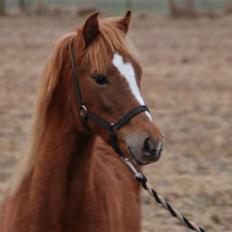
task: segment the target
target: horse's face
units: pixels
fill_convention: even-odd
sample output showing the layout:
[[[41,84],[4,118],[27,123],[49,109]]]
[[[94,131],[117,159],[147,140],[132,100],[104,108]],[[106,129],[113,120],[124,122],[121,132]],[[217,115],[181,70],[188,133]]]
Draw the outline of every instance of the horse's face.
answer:
[[[99,72],[90,62],[87,66],[81,68],[81,73],[79,78],[82,91],[83,98],[89,111],[93,112],[105,120],[111,122],[116,122],[129,111],[137,106],[145,104],[140,92],[140,85],[142,74],[142,69],[134,57],[129,53],[114,51],[108,58],[107,65],[103,72]],[[142,113],[138,114],[117,131],[118,139],[118,143],[121,150],[140,164],[147,164],[159,159],[163,147],[162,138],[163,137],[160,131],[153,121],[151,115],[147,111]],[[91,43],[98,43],[94,41],[101,33],[97,19],[97,14],[96,14],[89,17],[84,25],[83,32],[84,41],[87,45],[86,52],[90,52]],[[110,135],[109,131],[103,128],[91,121],[88,122],[92,130],[102,137],[105,141],[109,141]],[[130,17],[129,12],[124,18],[118,19],[118,24],[111,25],[113,26],[117,25],[124,33],[127,32]]]

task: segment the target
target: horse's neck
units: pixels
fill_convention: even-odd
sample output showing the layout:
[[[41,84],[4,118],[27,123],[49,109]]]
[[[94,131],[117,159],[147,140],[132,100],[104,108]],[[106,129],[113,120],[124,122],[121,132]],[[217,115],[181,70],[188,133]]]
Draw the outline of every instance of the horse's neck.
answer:
[[[83,189],[87,189],[91,184],[91,167],[93,158],[92,155],[93,146],[95,138],[88,134],[83,132],[83,128],[79,129],[74,125],[75,123],[72,112],[67,111],[63,112],[58,112],[59,107],[55,107],[50,111],[50,116],[39,150],[36,155],[36,161],[30,175],[23,181],[21,186],[15,196],[15,201],[13,204],[16,210],[14,210],[15,220],[20,221],[23,230],[27,225],[28,231],[41,231],[41,228],[49,228],[53,225],[59,225],[60,218],[62,218],[68,203],[70,195],[73,195],[72,190],[74,183],[76,186],[76,202],[81,201]],[[30,216],[30,220],[26,218]],[[59,231],[59,227],[58,229],[53,231]],[[20,223],[15,222],[15,225]]]
[[[80,180],[82,176],[86,176],[86,172],[87,173],[91,171],[92,158],[92,151],[93,147],[94,139],[93,137],[85,134],[79,133],[76,131],[61,135],[59,131],[50,136],[51,140],[47,143],[45,138],[45,145],[42,147],[32,174],[32,182],[38,185],[41,185],[41,189],[44,184],[40,182],[44,180],[47,186],[43,186],[50,191],[55,193],[60,187],[60,190],[65,189],[68,187],[70,181],[78,175]],[[86,177],[84,181],[87,181]]]
[[[63,141],[61,144],[55,142],[55,141],[51,144],[47,144],[47,148],[46,146],[42,157],[38,160],[38,164],[34,171],[35,185],[39,185],[36,187],[39,188],[44,189],[43,196],[37,196],[42,198],[42,202],[38,204],[41,206],[44,204],[47,211],[47,205],[48,200],[53,214],[55,209],[59,204],[61,208],[56,210],[58,211],[66,207],[66,202],[68,199],[70,190],[74,184],[74,182],[79,182],[79,184],[74,186],[85,186],[91,185],[91,180],[92,150],[94,138],[88,136],[81,133],[72,133],[69,135],[64,135],[64,137],[58,139]],[[80,197],[83,188],[81,187],[76,190],[80,193],[76,197],[77,201],[81,201]],[[36,189],[35,194],[38,194]],[[35,200],[38,198],[35,195]]]

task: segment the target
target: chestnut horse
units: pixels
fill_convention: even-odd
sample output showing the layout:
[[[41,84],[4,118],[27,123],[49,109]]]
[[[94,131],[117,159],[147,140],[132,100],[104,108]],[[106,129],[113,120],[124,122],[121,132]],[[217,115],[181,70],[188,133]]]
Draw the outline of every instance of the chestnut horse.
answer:
[[[109,131],[94,120],[85,121],[82,116],[82,107],[78,107],[77,98],[81,90],[81,97],[87,109],[106,121],[115,122],[132,109],[145,104],[140,92],[140,85],[142,70],[137,60],[135,51],[126,36],[132,14],[129,10],[124,17],[108,18],[99,20],[97,12],[90,15],[82,26],[64,37],[57,43],[45,69],[38,97],[30,152],[24,157],[7,193],[1,210],[0,231],[5,232],[137,232],[141,230],[140,194],[140,187],[125,165],[121,162],[118,155],[111,146]],[[117,145],[126,157],[133,159],[134,163],[145,165],[159,159],[162,148],[162,134],[153,121],[149,112],[145,109],[131,116],[124,125],[117,128]],[[75,77],[79,85],[79,90],[74,83]]]

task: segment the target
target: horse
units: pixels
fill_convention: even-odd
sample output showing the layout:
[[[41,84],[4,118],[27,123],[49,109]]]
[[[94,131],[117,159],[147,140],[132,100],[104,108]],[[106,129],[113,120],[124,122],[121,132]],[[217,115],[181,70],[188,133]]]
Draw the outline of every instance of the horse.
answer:
[[[131,19],[131,10],[123,16],[99,19],[98,12],[91,14],[80,27],[67,34],[57,42],[45,68],[39,89],[34,118],[30,150],[23,157],[12,180],[1,208],[0,232],[122,232],[141,232],[141,215],[140,186],[126,166],[120,161],[119,153],[132,160],[139,170],[144,165],[157,161],[161,155],[163,144],[163,134],[153,120],[140,92],[142,69],[138,61],[138,56],[132,43],[127,36]]]

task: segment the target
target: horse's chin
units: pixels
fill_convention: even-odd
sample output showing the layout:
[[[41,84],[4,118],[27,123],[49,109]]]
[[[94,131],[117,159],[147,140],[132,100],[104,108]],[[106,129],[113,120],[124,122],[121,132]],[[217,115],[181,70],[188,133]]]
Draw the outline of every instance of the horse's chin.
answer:
[[[139,155],[136,154],[131,147],[128,147],[129,153],[132,160],[134,164],[140,165],[142,166],[147,165],[151,163],[153,162],[151,162],[145,161],[141,159]]]

